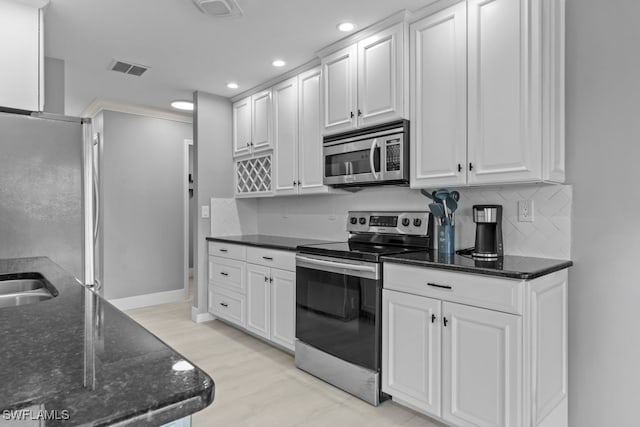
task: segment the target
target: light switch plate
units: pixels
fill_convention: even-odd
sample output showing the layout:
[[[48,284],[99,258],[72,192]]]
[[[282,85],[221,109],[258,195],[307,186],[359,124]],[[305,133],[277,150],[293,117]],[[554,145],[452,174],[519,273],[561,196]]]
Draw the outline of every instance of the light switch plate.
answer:
[[[201,218],[209,218],[210,216],[210,208],[208,205],[204,205],[202,206],[201,207]]]
[[[519,200],[518,203],[518,222],[534,222],[534,204],[533,200]]]

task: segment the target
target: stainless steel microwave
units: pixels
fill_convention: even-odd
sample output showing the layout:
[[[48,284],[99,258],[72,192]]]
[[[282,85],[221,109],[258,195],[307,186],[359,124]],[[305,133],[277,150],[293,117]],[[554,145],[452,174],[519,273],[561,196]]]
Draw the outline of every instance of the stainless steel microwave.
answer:
[[[403,185],[409,183],[409,120],[401,120],[385,124],[324,137],[323,142],[324,173],[323,184],[338,187],[393,184]]]

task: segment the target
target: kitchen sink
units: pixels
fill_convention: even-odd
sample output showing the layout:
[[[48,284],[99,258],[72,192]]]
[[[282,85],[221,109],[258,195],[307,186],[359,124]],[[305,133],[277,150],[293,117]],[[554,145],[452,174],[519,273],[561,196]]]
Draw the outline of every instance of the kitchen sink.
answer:
[[[54,298],[58,293],[56,289],[39,273],[21,273],[17,274],[0,276],[0,308],[11,307],[37,303]]]

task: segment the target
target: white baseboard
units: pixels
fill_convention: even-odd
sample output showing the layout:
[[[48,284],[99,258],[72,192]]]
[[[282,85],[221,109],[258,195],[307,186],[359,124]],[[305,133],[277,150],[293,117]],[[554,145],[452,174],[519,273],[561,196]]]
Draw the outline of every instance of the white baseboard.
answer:
[[[214,320],[215,318],[214,316],[209,313],[197,313],[197,309],[196,307],[192,307],[192,321],[196,323],[202,323],[208,321]]]
[[[130,297],[109,300],[109,302],[121,310],[127,310],[155,305],[164,304],[182,301],[187,298],[188,294],[183,288],[178,290],[168,291],[142,295]]]

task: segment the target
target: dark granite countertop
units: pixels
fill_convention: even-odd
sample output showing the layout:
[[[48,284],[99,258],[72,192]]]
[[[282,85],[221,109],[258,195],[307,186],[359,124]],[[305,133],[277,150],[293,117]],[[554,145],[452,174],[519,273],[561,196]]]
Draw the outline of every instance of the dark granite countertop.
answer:
[[[273,249],[295,251],[297,246],[313,244],[324,244],[334,242],[315,239],[265,235],[255,234],[253,235],[227,236],[213,237],[207,237],[206,240],[211,241],[215,241],[261,247]]]
[[[381,257],[383,261],[461,272],[525,280],[530,280],[573,266],[573,261],[564,260],[507,255],[495,261],[488,261],[476,260],[466,256],[456,254],[447,256],[430,251],[421,251]]]
[[[158,426],[206,408],[213,401],[214,383],[209,376],[125,314],[83,286],[48,258],[0,259],[0,276],[18,278],[23,273],[40,273],[58,290],[58,297],[34,304],[0,309],[0,410],[31,410],[31,416],[37,416],[39,410],[54,411],[58,419],[45,421],[47,426],[99,426],[112,425]]]

